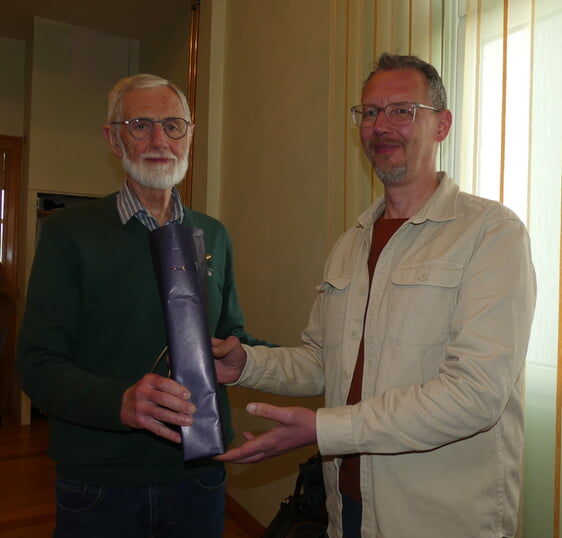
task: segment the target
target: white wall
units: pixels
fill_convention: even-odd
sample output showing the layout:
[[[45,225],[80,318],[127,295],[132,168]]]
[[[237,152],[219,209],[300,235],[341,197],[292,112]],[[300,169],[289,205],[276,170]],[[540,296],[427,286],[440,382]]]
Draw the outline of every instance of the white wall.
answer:
[[[29,140],[29,171],[28,186],[30,190],[42,190],[76,194],[105,195],[118,189],[122,176],[118,160],[113,157],[100,129],[105,122],[108,91],[118,79],[138,71],[138,42],[36,17],[34,30]]]

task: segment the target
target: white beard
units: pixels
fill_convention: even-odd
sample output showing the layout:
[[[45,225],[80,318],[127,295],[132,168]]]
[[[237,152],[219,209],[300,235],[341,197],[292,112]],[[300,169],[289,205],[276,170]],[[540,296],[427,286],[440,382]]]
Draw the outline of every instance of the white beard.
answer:
[[[164,190],[173,187],[182,181],[188,169],[188,152],[179,160],[174,156],[166,154],[166,158],[173,158],[174,161],[165,165],[149,164],[144,163],[142,159],[163,157],[163,155],[155,152],[142,154],[140,162],[135,162],[130,159],[126,150],[122,144],[122,165],[125,171],[129,176],[140,184],[145,187]]]

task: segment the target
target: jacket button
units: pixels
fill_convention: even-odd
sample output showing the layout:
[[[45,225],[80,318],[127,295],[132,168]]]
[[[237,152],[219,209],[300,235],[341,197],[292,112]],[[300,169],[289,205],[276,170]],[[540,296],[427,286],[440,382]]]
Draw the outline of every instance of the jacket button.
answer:
[[[426,269],[426,268],[422,268],[418,270],[417,274],[418,280],[423,281],[427,280],[429,276],[429,270]]]

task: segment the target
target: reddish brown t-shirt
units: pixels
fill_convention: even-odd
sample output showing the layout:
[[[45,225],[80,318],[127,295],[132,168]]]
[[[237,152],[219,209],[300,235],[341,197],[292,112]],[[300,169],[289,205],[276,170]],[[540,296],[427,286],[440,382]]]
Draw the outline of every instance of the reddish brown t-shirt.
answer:
[[[380,254],[391,237],[407,219],[387,219],[379,218],[374,225],[370,252],[368,261],[369,279],[371,285],[376,264]],[[340,471],[340,491],[344,494],[360,502],[361,502],[360,484],[360,454],[343,455]],[[352,405],[361,401],[361,392],[363,376],[364,354],[364,333],[358,350],[358,356],[347,400],[347,405]]]

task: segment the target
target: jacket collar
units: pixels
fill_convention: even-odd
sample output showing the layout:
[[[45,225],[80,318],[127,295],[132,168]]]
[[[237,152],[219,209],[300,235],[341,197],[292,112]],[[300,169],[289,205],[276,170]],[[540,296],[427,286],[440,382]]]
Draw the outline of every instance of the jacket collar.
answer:
[[[428,220],[436,222],[441,222],[456,219],[456,205],[459,188],[451,178],[444,172],[438,172],[439,186],[432,195],[422,207],[409,221],[414,224],[420,224]],[[358,218],[356,226],[358,228],[369,229],[374,223],[384,212],[386,205],[382,195],[363,213]]]

